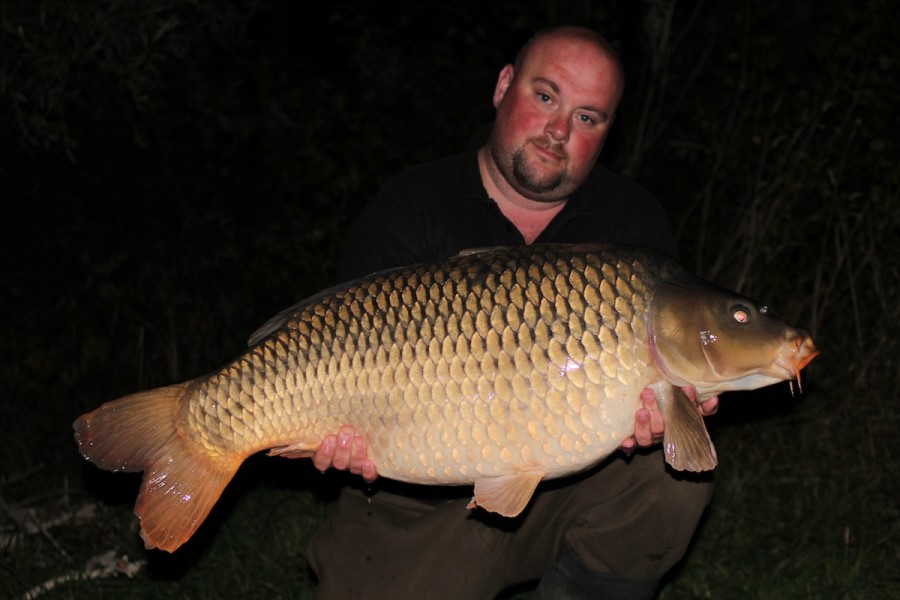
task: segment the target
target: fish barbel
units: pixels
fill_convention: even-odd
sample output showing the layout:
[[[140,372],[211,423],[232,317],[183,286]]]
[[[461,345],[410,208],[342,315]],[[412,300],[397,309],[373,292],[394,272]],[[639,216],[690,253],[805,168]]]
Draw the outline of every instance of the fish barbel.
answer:
[[[75,420],[75,437],[81,453],[103,470],[145,472],[135,508],[146,547],[174,551],[195,533],[244,459],[261,450],[290,457],[311,457],[324,437],[347,423],[366,438],[369,456],[382,476],[417,484],[474,484],[473,504],[509,517],[521,513],[541,480],[579,472],[606,458],[632,433],[641,390],[650,385],[656,392],[666,425],[663,443],[667,462],[677,469],[699,471],[715,468],[716,456],[698,408],[679,388],[693,385],[700,400],[730,390],[751,389],[799,377],[800,370],[818,354],[809,335],[768,315],[765,307],[689,275],[675,261],[645,249],[606,245],[550,245],[470,251],[448,260],[381,273],[327,290],[282,312],[252,336],[247,352],[215,372],[180,384],[133,394],[103,405]]]

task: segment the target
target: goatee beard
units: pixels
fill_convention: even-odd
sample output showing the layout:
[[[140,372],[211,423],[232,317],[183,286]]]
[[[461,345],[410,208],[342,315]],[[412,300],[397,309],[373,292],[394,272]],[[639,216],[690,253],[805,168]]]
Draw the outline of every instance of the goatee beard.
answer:
[[[512,175],[518,185],[522,188],[530,192],[537,194],[544,194],[555,190],[564,183],[566,179],[566,175],[564,171],[560,171],[548,179],[538,180],[530,170],[527,165],[523,147],[512,153]]]

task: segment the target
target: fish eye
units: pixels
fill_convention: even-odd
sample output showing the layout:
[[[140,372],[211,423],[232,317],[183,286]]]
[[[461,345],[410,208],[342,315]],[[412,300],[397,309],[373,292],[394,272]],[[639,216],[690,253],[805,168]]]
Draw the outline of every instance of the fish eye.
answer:
[[[750,319],[750,310],[745,306],[741,305],[737,305],[732,308],[733,313],[733,317],[737,323],[742,324],[748,323]]]

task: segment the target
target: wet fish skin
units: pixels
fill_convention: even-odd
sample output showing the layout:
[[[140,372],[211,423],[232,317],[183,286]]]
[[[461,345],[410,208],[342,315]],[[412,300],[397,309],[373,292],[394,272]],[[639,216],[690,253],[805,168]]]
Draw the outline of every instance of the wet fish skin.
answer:
[[[700,470],[715,466],[715,454],[697,409],[674,385],[695,385],[701,397],[793,378],[816,353],[809,336],[765,315],[750,301],[690,277],[673,261],[648,250],[612,246],[536,246],[474,252],[441,263],[396,270],[325,291],[277,316],[252,337],[249,351],[218,371],[179,385],[127,396],[80,417],[74,425],[81,453],[104,469],[146,471],[136,506],[147,546],[173,551],[192,535],[244,458],[263,449],[286,456],[311,456],[326,435],[349,423],[367,438],[368,452],[381,475],[408,482],[434,484],[475,484],[474,504],[511,516],[523,510],[539,480],[575,473],[609,456],[632,431],[641,389],[654,384],[666,416],[666,459],[680,468]],[[734,327],[736,305],[752,320],[752,326]]]
[[[196,386],[197,400],[189,404],[187,431],[197,432],[197,440],[209,453],[250,453],[273,447],[290,447],[292,452],[313,451],[324,436],[349,422],[368,439],[369,453],[383,475],[406,481],[448,484],[471,483],[475,477],[517,473],[522,461],[544,465],[548,459],[566,464],[547,466],[549,476],[581,465],[582,444],[611,444],[614,449],[632,430],[634,404],[645,379],[655,373],[645,346],[634,341],[645,338],[646,284],[641,270],[665,265],[624,259],[603,273],[580,256],[544,251],[467,256],[444,270],[430,265],[376,277],[344,292],[293,310],[274,332],[257,342],[245,356]],[[516,446],[535,456],[507,457]],[[526,437],[541,440],[546,449],[525,445]],[[623,415],[609,409],[614,401],[628,408]],[[430,457],[441,448],[455,448],[442,456]],[[573,433],[593,428],[596,434]],[[559,423],[557,417],[581,422]],[[605,412],[586,408],[606,406]]]

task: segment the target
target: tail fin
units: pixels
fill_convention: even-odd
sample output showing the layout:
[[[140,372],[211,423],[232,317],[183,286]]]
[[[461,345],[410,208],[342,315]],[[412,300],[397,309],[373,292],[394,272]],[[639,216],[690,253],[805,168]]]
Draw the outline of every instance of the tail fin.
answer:
[[[134,512],[141,520],[141,535],[148,549],[157,548],[172,552],[189,539],[204,520],[241,463],[241,456],[225,457],[210,455],[185,435],[179,422],[184,396],[189,388],[189,382],[133,394],[105,404],[90,413],[82,415],[74,423],[76,441],[83,456],[101,468],[113,471],[145,471]]]

